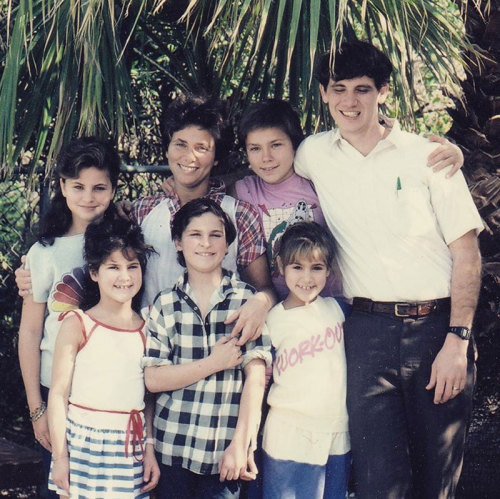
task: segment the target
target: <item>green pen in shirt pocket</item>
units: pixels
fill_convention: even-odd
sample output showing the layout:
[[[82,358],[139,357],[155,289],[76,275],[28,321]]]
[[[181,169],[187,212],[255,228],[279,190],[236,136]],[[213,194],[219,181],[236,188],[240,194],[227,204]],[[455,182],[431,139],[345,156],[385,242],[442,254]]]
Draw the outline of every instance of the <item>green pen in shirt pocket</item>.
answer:
[[[401,191],[402,187],[401,180],[399,176],[398,175],[396,182],[396,194],[398,198],[399,196],[399,191]]]

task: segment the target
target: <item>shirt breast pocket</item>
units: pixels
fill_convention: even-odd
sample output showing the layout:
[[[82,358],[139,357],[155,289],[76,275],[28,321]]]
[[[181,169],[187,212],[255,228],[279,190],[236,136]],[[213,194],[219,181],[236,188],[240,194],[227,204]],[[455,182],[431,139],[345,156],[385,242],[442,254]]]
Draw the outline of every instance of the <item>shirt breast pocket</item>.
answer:
[[[422,187],[407,186],[397,190],[385,198],[384,203],[386,209],[389,214],[388,220],[391,225],[391,231],[401,236],[409,236],[414,237],[423,236],[429,231],[433,229],[435,224],[428,190]]]

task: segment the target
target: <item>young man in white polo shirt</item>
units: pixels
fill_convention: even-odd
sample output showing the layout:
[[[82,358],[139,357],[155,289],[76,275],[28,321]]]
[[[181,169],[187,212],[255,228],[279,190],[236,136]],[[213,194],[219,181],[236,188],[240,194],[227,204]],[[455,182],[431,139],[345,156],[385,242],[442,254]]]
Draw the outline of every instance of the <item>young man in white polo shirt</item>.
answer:
[[[392,66],[388,58],[371,44],[360,42],[343,43],[335,55],[333,69],[329,54],[324,54],[319,62],[317,74],[322,98],[338,128],[311,136],[299,147],[295,160],[296,172],[314,182],[327,223],[337,241],[345,294],[353,300],[353,314],[345,323],[345,339],[348,367],[348,405],[357,492],[360,498],[418,498],[427,499],[453,497],[461,468],[465,435],[471,411],[474,379],[474,352],[470,332],[480,284],[480,258],[477,236],[483,226],[461,173],[447,179],[444,171],[435,174],[426,166],[427,156],[436,145],[416,135],[401,131],[396,121],[391,128],[379,121],[379,107],[386,99]]]

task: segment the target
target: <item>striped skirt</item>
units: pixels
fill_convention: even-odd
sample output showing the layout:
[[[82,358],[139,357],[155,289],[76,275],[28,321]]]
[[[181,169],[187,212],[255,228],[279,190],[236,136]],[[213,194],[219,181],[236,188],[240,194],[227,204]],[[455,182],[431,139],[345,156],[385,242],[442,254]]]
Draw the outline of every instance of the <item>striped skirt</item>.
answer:
[[[66,435],[69,455],[70,478],[70,499],[116,499],[149,498],[149,493],[140,493],[140,489],[143,485],[143,467],[142,462],[138,462],[131,453],[126,458],[125,451],[125,444],[126,432],[119,430],[107,430],[92,428],[78,424],[68,418]],[[52,480],[52,472],[49,476],[49,488],[62,495],[66,494],[56,486]]]

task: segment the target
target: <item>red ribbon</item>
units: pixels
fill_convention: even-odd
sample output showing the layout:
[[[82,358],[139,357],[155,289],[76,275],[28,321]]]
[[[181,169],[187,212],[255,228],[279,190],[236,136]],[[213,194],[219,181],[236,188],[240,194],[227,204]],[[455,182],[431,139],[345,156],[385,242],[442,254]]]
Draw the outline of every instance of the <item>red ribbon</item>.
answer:
[[[71,404],[82,409],[97,412],[104,412],[118,414],[129,414],[126,433],[125,446],[125,456],[129,457],[129,445],[132,444],[132,455],[136,461],[141,462],[144,460],[144,439],[143,426],[141,416],[141,411],[137,410],[127,411],[97,409],[84,406],[74,403]],[[140,447],[140,458],[137,458],[136,453],[136,448]]]
[[[125,454],[128,458],[128,452],[130,441],[132,442],[132,453],[135,460],[141,462],[144,458],[144,446],[143,442],[144,440],[143,427],[142,420],[140,415],[141,411],[136,410],[132,410],[129,417],[126,434],[125,447]],[[139,446],[140,450],[140,459],[137,458],[136,453],[136,447]]]

